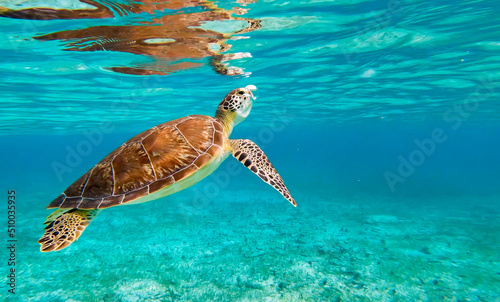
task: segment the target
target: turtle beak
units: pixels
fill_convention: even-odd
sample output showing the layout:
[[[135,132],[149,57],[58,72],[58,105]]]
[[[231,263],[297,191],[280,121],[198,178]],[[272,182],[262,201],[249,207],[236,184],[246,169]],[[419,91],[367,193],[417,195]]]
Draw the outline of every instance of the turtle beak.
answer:
[[[248,85],[244,88],[246,88],[248,92],[248,96],[252,97],[253,100],[255,100],[258,98],[251,92],[257,90],[257,87],[254,85]]]

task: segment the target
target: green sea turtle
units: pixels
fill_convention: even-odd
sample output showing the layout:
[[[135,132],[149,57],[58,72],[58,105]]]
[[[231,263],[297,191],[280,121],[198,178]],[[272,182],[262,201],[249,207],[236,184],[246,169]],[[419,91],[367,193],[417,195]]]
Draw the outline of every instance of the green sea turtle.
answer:
[[[45,221],[45,233],[39,241],[42,252],[57,251],[67,247],[78,238],[89,224],[103,209],[115,206],[146,202],[166,196],[190,187],[213,172],[230,153],[245,166],[281,193],[293,206],[297,205],[281,178],[264,153],[254,142],[246,139],[229,139],[233,127],[247,117],[251,109],[254,97],[251,91],[256,86],[250,85],[231,91],[219,104],[214,117],[199,115],[192,115],[174,120],[154,127],[130,139],[103,159],[71,185],[60,195],[49,204],[47,208],[58,208]]]

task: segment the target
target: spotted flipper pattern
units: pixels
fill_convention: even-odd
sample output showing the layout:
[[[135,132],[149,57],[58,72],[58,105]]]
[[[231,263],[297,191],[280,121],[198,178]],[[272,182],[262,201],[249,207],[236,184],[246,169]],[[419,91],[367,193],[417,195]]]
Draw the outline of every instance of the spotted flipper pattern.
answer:
[[[296,202],[285,185],[282,179],[265,154],[255,143],[247,139],[240,139],[236,140],[230,140],[233,150],[233,156],[242,163],[265,182],[274,187],[285,198],[294,206],[296,206]]]
[[[38,241],[41,245],[40,250],[43,252],[58,251],[67,247],[73,242],[78,239],[84,230],[101,210],[58,209],[47,218],[45,232],[41,239]]]

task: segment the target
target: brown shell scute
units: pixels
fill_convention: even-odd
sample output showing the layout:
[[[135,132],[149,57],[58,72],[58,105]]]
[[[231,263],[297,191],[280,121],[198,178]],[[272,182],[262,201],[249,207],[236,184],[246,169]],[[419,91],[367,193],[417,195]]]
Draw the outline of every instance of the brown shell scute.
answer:
[[[150,135],[143,140],[144,147],[149,155],[150,161],[153,167],[157,179],[163,179],[171,175],[176,171],[194,161],[198,154],[185,140],[175,127],[166,127],[158,129],[155,133]],[[210,138],[208,142],[212,142]]]
[[[110,162],[100,162],[92,169],[89,178],[84,186],[83,191],[81,194],[82,197],[95,198],[102,197],[103,194],[108,195],[113,195],[113,169]]]
[[[155,178],[149,157],[143,147],[141,141],[129,143],[121,152],[120,155],[115,157],[111,162],[110,165],[113,169],[113,175],[105,178],[113,180],[115,182],[109,185],[112,190],[110,195],[119,195],[139,189],[154,181]],[[105,193],[110,193],[107,189]]]
[[[147,195],[164,188],[191,175],[219,154],[222,150],[224,137],[222,133],[222,127],[218,121],[213,118],[205,116],[190,116],[159,125],[140,134],[131,139],[111,153],[71,185],[58,197],[49,204],[48,208],[58,207],[62,208],[101,209],[129,202]]]

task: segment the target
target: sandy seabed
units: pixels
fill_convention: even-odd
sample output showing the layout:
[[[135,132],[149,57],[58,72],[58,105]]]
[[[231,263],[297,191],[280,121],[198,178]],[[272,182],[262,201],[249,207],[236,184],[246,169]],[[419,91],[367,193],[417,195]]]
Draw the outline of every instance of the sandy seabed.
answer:
[[[500,211],[496,197],[486,198],[480,203],[465,198],[460,202],[401,200],[356,196],[332,199],[327,193],[297,198],[299,205],[297,209],[268,191],[251,190],[247,191],[225,191],[218,200],[204,205],[195,205],[185,199],[189,194],[180,193],[163,200],[103,211],[71,247],[56,253],[40,253],[36,242],[43,232],[42,221],[50,212],[40,207],[29,211],[22,209],[18,221],[18,273],[17,294],[7,298],[13,301],[500,301]]]

